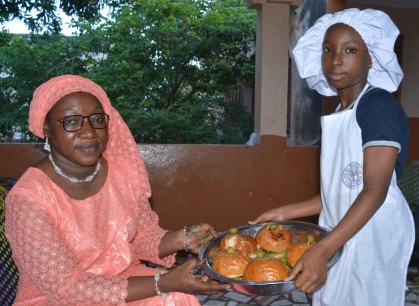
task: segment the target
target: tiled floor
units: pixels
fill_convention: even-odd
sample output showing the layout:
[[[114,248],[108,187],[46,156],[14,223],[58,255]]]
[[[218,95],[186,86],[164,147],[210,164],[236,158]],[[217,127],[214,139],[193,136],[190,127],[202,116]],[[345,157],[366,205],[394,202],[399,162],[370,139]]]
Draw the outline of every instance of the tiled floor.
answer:
[[[228,290],[227,292],[219,293],[215,295],[209,296],[198,296],[202,306],[224,306],[259,305],[272,305],[277,306],[300,305],[304,305],[308,306],[311,305],[311,297],[301,292],[295,292],[288,294],[284,296],[250,296],[239,293],[232,290]]]
[[[311,306],[312,299],[310,295],[297,291],[289,294],[278,296],[252,296],[241,294],[231,289],[224,292],[209,296],[203,295],[198,296],[202,306],[233,306],[256,305],[261,305],[265,306],[269,305],[276,306],[291,306],[298,305]],[[413,281],[413,277],[418,277],[418,275],[409,275],[407,282],[408,289],[406,292],[405,306],[419,305],[419,286],[417,281]],[[181,263],[185,261],[185,256],[181,254],[178,257],[178,263]]]
[[[265,297],[261,296],[249,296],[238,293],[232,290],[228,290],[227,292],[220,293],[210,296],[198,296],[202,306],[233,306],[256,305],[261,305],[268,306],[266,305],[279,306],[290,306],[299,305],[310,306],[312,301],[311,296],[298,291],[286,295]],[[405,306],[419,305],[419,292],[417,287],[412,282],[408,282],[408,287],[409,289],[406,294]]]

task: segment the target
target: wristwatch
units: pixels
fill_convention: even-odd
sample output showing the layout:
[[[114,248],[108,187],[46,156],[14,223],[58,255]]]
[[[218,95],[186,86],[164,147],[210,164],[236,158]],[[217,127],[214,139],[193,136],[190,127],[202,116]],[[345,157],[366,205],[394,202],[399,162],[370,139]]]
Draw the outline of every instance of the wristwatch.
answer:
[[[158,282],[160,279],[161,274],[162,276],[162,272],[157,272],[159,273],[156,273],[154,277],[155,281],[155,290],[159,296],[165,299],[166,298],[170,296],[170,292],[168,293],[163,293],[159,290],[158,286]]]

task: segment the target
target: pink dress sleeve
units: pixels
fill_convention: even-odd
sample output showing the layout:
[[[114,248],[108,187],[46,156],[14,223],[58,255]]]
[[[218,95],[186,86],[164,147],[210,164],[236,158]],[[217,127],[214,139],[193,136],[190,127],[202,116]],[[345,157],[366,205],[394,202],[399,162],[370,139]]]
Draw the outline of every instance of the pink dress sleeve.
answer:
[[[162,266],[169,267],[173,265],[175,261],[175,253],[164,258],[160,259],[158,255],[158,247],[162,238],[167,231],[161,228],[158,223],[159,220],[157,214],[152,210],[147,199],[141,201],[139,205],[140,209],[139,213],[141,217],[138,222],[137,229],[137,234],[133,241],[135,253],[138,259],[146,261],[149,261]]]
[[[104,305],[125,305],[125,299],[127,295],[127,277],[121,276],[98,275],[82,271],[78,266],[72,250],[67,244],[47,213],[26,197],[19,195],[11,195],[8,199],[6,225],[8,238],[13,250],[13,256],[23,275],[29,275],[33,282],[37,284],[37,288],[52,302],[57,305],[89,305],[93,304]]]

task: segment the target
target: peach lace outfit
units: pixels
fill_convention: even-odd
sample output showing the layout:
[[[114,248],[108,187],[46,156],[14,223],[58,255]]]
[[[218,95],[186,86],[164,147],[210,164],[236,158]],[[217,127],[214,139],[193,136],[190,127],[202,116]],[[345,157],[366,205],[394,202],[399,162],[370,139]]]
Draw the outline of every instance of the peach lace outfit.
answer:
[[[151,195],[147,174],[138,148],[127,126],[119,114],[111,105],[103,89],[92,81],[78,76],[66,75],[54,78],[40,86],[34,93],[29,116],[29,128],[36,135],[43,138],[42,127],[45,116],[54,104],[62,97],[70,93],[81,91],[91,93],[98,98],[111,118],[108,125],[109,135],[108,145],[103,154],[109,165],[107,180],[99,192],[92,196],[83,200],[72,199],[40,170],[36,168],[29,168],[11,190],[6,200],[6,234],[12,248],[13,256],[20,273],[17,296],[14,305],[124,305],[127,292],[128,276],[140,276],[153,275],[158,271],[141,264],[140,260],[150,261],[169,268],[175,261],[175,253],[161,260],[158,256],[158,246],[162,237],[167,232],[159,227],[157,214],[150,207],[148,199]],[[166,300],[158,296],[129,303],[126,305],[200,305],[196,296],[173,292]]]

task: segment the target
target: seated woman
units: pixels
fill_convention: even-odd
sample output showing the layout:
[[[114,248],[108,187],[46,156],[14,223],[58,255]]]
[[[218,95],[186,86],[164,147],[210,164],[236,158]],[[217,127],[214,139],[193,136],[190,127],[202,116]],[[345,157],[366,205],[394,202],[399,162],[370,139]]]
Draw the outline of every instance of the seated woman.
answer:
[[[46,139],[45,149],[50,151],[49,155],[27,170],[14,186],[6,200],[6,231],[20,275],[19,284],[15,305],[126,305],[200,305],[195,294],[213,294],[230,286],[225,284],[210,284],[206,278],[195,279],[191,271],[200,263],[193,259],[166,272],[145,266],[139,260],[150,261],[162,266],[170,267],[175,262],[175,252],[186,248],[195,254],[218,234],[210,224],[197,224],[184,230],[166,231],[159,227],[157,214],[151,210],[148,200],[151,194],[146,170],[138,148],[130,131],[118,112],[112,107],[104,90],[97,84],[81,76],[65,75],[51,79],[36,89],[29,110],[29,130],[37,136]]]

